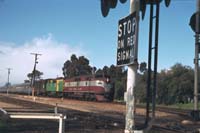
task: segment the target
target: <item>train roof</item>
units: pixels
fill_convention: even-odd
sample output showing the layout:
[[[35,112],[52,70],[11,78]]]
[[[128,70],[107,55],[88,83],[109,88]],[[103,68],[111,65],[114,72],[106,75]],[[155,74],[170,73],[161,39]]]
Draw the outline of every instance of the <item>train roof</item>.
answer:
[[[31,84],[29,83],[21,83],[17,84],[10,85],[12,86],[26,86],[27,84],[27,86]]]
[[[111,77],[107,76],[103,75],[105,76],[102,75],[81,75],[83,76],[78,76],[64,79],[67,81],[79,81],[92,80],[104,80]]]

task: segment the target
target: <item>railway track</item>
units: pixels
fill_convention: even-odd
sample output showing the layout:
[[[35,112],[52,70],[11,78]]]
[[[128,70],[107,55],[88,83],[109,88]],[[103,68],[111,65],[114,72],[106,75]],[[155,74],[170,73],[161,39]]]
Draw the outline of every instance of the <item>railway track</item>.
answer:
[[[174,129],[167,127],[154,125],[152,128],[157,131],[163,132],[163,133],[168,132],[172,133],[170,132],[181,133],[185,133],[185,131],[178,129]]]
[[[119,118],[115,118],[90,112],[91,113],[75,110],[71,110],[67,108],[59,107],[58,110],[59,113],[63,113],[67,115],[66,124],[67,125],[65,130],[68,132],[76,133],[77,132],[100,132],[100,133],[112,131],[117,133],[121,133],[124,126],[124,121]],[[4,107],[8,113],[17,112],[37,112],[42,111],[46,113],[47,112],[49,113],[54,111],[54,106],[50,105],[43,104],[31,101],[22,100],[21,98],[17,99],[13,97],[11,97],[0,95],[0,102],[5,102],[5,103],[18,105],[20,107],[11,108],[13,107],[7,107],[9,108]],[[30,129],[36,133],[41,131],[41,124],[43,128],[43,129],[48,130],[44,132],[55,132],[57,131],[57,127],[53,125],[52,126],[52,122],[46,121],[41,122],[33,120],[29,120],[29,121],[25,120],[24,122],[14,121],[10,120],[11,125],[14,126],[13,129],[10,128],[5,131],[0,129],[0,132],[19,132],[16,130],[21,129],[25,129],[21,131],[28,133],[26,132],[30,132],[26,130]],[[37,126],[34,130],[31,126],[35,125],[36,127],[36,123],[40,123]],[[32,124],[27,124],[27,123],[31,123]],[[51,101],[54,102],[54,100]]]
[[[88,101],[75,99],[63,98],[67,101],[74,102],[80,102],[84,104],[92,105],[96,104],[101,106],[102,105],[113,106],[117,105],[121,106],[120,105],[124,106],[127,104],[124,102],[102,102],[92,101]],[[156,109],[156,111],[164,112],[169,113],[183,115],[188,115],[188,112],[189,114],[191,110],[180,109],[167,107],[163,107],[157,106]],[[61,98],[51,98],[48,100],[52,100],[57,101],[59,102]],[[145,106],[141,105],[136,105],[136,108],[140,108],[145,109]],[[40,99],[47,99],[50,97],[37,97]],[[31,96],[28,96],[20,95],[20,97],[28,97],[30,100]],[[12,94],[10,95],[14,97],[17,95],[12,95]],[[27,104],[25,103],[24,103],[25,105]]]
[[[108,103],[88,101],[80,101],[76,100],[68,99],[61,100],[61,98],[44,98],[40,97],[34,101],[29,97],[19,96],[10,95],[10,97],[5,96],[0,94],[0,101],[3,102],[13,103],[18,104],[22,108],[16,108],[19,111],[25,111],[23,112],[30,111],[30,113],[33,109],[35,111],[53,112],[54,110],[55,103],[58,103],[59,111],[68,114],[68,122],[71,127],[76,127],[83,128],[85,123],[90,123],[85,125],[87,126],[92,125],[92,130],[96,130],[96,128],[105,129],[109,128],[113,129],[117,129],[123,131],[125,123],[125,104],[119,103],[121,104],[115,103]],[[189,117],[188,114],[189,110],[171,109],[164,107],[157,107],[156,109],[158,114],[161,112],[166,115],[160,115],[160,117],[157,117],[152,127],[152,131],[161,131],[159,132],[165,131],[174,132],[190,132],[197,129],[189,125],[184,125],[180,122]],[[139,108],[136,113],[142,113],[140,115],[137,114],[137,120],[141,125],[145,119],[144,113],[140,111],[146,112],[145,111],[144,107],[136,107]],[[15,111],[15,109],[7,108],[10,112]],[[80,121],[78,126],[73,121],[78,121],[76,120]],[[87,121],[99,121],[94,124]],[[195,123],[195,125],[200,127],[200,123]],[[48,101],[52,101],[49,104]],[[81,109],[85,110],[87,111],[82,111]]]

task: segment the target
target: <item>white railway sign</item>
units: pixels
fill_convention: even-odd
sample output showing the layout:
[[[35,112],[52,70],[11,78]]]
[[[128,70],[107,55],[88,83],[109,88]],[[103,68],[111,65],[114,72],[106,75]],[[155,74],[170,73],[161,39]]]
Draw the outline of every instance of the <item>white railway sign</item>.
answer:
[[[137,46],[137,39],[136,32],[138,27],[136,17],[136,13],[134,12],[128,16],[120,20],[119,19],[118,30],[118,36],[117,53],[117,64],[118,66],[127,65],[133,64],[135,59],[137,59],[137,50],[136,52]]]

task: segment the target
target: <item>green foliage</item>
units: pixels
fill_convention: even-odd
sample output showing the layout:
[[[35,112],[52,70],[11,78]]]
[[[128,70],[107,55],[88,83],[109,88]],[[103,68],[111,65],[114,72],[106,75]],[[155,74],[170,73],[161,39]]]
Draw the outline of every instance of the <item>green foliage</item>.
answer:
[[[183,103],[185,104],[181,103],[177,103],[175,104],[169,106],[169,107],[181,109],[189,109],[193,110],[194,108],[194,103]],[[199,105],[200,107],[200,102]]]
[[[137,84],[135,90],[136,95],[137,103],[142,103],[146,102],[146,76],[147,76],[145,72],[143,75],[139,74],[137,76]]]
[[[35,79],[37,80],[41,79],[41,77],[43,74],[43,72],[38,71],[40,70],[35,70]],[[32,73],[28,73],[27,76],[29,79],[31,81],[33,77],[33,71]]]
[[[74,53],[71,57],[71,60],[67,60],[64,64],[63,69],[62,67],[64,77],[67,78],[73,77],[76,76],[84,75],[88,75],[92,74],[93,73],[91,72],[96,70],[96,68],[92,68],[89,64],[89,60],[83,56],[80,56],[78,59]]]
[[[163,104],[168,105],[178,103],[191,103],[193,98],[193,92],[194,76],[194,72],[192,68],[188,66],[183,66],[182,64],[178,63],[177,63],[168,70],[160,70],[162,71],[157,74],[158,75],[157,80],[157,89],[156,102],[159,104]],[[146,80],[147,74],[145,70],[141,75],[139,74],[136,88],[135,93],[136,91],[136,97],[137,101],[142,102],[146,102]],[[153,83],[153,78],[152,81]]]
[[[123,83],[119,81],[116,81],[115,84],[115,90],[114,99],[123,100],[124,96],[124,91],[125,89]]]
[[[191,100],[193,97],[193,86],[194,78],[193,71],[190,67],[181,65],[181,64],[178,63],[173,66],[172,66],[170,70],[166,71],[161,71],[161,72],[158,77],[158,103],[165,104],[184,103],[192,102],[191,101]]]

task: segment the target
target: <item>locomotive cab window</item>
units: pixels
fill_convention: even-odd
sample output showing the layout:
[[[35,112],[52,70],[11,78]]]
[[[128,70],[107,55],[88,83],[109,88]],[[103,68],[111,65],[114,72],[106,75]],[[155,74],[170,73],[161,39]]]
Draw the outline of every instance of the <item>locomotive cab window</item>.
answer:
[[[97,83],[100,85],[104,84],[100,81]]]

